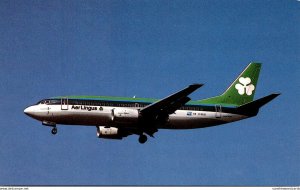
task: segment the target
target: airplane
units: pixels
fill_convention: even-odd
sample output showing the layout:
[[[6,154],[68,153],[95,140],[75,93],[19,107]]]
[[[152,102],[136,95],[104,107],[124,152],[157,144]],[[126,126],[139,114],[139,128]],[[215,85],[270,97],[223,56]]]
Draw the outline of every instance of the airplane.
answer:
[[[261,63],[250,63],[226,90],[221,95],[205,99],[192,101],[188,96],[204,84],[192,84],[177,92],[162,99],[144,98],[137,98],[102,96],[61,96],[44,99],[33,105],[26,108],[24,113],[33,118],[42,122],[43,125],[52,127],[51,131],[54,136],[57,132],[56,125],[60,124],[65,125],[73,125],[96,126],[96,131],[97,137],[105,139],[120,139],[134,134],[139,136],[139,143],[144,144],[147,140],[147,135],[151,137],[160,129],[192,129],[209,127],[228,123],[256,116],[260,108],[281,94],[275,93],[253,101],[257,83],[261,67]]]

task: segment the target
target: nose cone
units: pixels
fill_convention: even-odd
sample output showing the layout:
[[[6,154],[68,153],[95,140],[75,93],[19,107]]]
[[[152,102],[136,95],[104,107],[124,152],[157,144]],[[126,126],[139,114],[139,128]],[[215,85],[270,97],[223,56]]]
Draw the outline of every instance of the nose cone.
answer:
[[[29,116],[33,116],[34,112],[34,110],[32,106],[28,107],[24,110],[24,112],[25,114]]]

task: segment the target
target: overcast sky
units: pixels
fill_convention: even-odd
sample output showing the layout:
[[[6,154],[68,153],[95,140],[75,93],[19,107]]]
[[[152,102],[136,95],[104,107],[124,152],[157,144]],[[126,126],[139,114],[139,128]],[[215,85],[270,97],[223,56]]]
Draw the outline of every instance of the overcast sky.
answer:
[[[0,185],[212,185],[299,185],[300,179],[299,67],[300,57],[299,47],[300,41],[300,2],[293,0],[278,1],[172,0],[149,1],[144,0],[52,1],[29,1],[0,0],[0,92],[1,96],[0,119]],[[260,110],[258,117],[216,127],[191,130],[160,130],[143,145],[138,143],[138,136],[130,136],[121,141],[101,139],[96,138],[96,128],[84,126],[58,126],[58,135],[52,136],[50,128],[26,116],[23,112],[24,108],[44,98],[62,95],[97,95],[162,98],[171,94],[193,83],[202,83],[206,85],[192,94],[191,98],[195,100],[217,95],[223,92],[227,87],[251,61],[263,62],[255,98],[259,98],[274,92],[279,92],[283,94]]]

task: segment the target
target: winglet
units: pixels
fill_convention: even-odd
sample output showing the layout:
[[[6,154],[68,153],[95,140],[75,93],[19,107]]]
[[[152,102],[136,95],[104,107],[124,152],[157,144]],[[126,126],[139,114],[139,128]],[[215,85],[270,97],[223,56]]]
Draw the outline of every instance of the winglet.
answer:
[[[205,84],[195,83],[190,85],[191,86],[197,86],[198,88],[204,85]]]
[[[190,85],[187,87],[194,91],[195,90],[203,86],[205,84],[195,83]]]

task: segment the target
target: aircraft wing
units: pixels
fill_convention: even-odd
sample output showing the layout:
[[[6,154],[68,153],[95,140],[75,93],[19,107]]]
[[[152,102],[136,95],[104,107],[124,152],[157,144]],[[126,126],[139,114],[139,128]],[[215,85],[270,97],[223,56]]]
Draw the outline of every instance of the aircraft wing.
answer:
[[[147,106],[140,110],[140,113],[145,117],[152,118],[152,117],[156,118],[160,116],[165,116],[173,113],[182,106],[189,101],[191,99],[187,96],[190,94],[200,87],[204,85],[202,84],[193,84],[191,85],[190,85],[184,89],[169,96],[165,98],[151,104]]]

